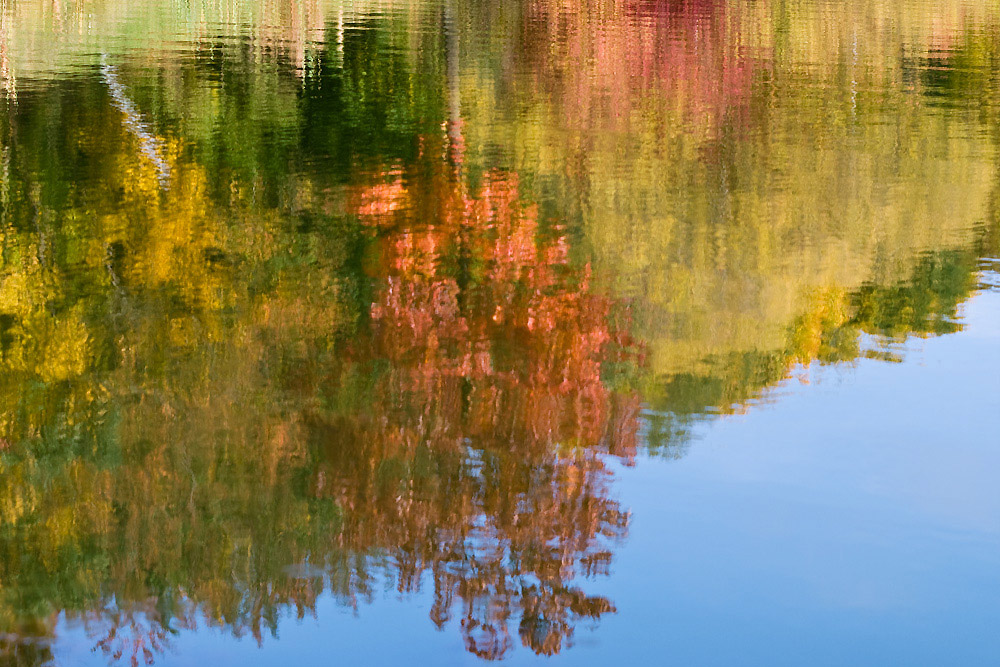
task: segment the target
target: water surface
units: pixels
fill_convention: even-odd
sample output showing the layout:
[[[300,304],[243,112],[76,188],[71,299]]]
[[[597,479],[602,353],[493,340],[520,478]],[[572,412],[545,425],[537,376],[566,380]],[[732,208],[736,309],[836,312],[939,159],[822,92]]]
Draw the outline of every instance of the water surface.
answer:
[[[364,2],[143,2],[42,0],[0,5],[0,159],[0,655],[10,664],[238,664],[564,662],[575,664],[995,664],[1000,658],[1000,464],[1000,106],[1000,13],[991,3],[859,0],[844,3],[575,0]]]

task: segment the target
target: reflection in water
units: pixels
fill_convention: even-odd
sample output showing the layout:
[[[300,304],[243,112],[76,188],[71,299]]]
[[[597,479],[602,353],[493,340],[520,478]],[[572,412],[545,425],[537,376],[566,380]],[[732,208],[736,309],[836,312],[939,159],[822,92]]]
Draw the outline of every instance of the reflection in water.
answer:
[[[136,131],[91,83],[49,87],[37,101],[23,94],[7,129],[11,158],[8,274],[4,277],[6,398],[4,504],[5,580],[19,582],[4,598],[6,623],[20,635],[50,634],[59,609],[84,622],[97,647],[113,658],[151,660],[176,630],[209,622],[261,638],[289,605],[306,614],[324,590],[354,605],[389,578],[402,592],[416,589],[429,571],[436,592],[432,620],[443,627],[453,616],[472,653],[499,658],[519,641],[544,655],[557,652],[579,618],[596,618],[614,608],[608,599],[588,594],[578,580],[607,573],[613,544],[627,532],[628,515],[610,496],[604,456],[631,458],[636,449],[637,396],[602,382],[602,365],[630,355],[626,321],[610,318],[611,301],[592,292],[587,267],[571,262],[565,229],[540,226],[538,207],[524,200],[514,173],[484,173],[473,190],[457,177],[460,148],[442,131],[413,135],[408,162],[359,174],[359,184],[300,183],[288,204],[260,203],[273,183],[245,186],[233,178],[226,192],[171,139],[161,141],[172,160],[168,190]],[[50,157],[34,123],[66,99],[83,109],[56,124],[73,143],[87,126],[105,141],[80,147],[78,189],[53,202],[37,181],[44,168],[27,162]],[[41,618],[37,631],[23,623]]]
[[[101,74],[116,107],[124,116],[124,123],[139,141],[142,154],[156,166],[161,187],[169,187],[169,166],[161,155],[162,150],[160,141],[152,135],[119,81],[116,69],[107,62],[107,56],[102,57]]]
[[[592,578],[607,576],[630,515],[615,499],[608,462],[632,463],[639,449],[680,456],[693,421],[741,410],[798,367],[870,357],[894,359],[893,340],[958,331],[958,308],[978,287],[980,259],[999,255],[993,147],[995,114],[980,76],[996,49],[973,28],[994,20],[966,7],[892,20],[879,2],[861,3],[875,18],[858,26],[824,8],[771,10],[758,4],[539,1],[496,8],[453,3],[348,8],[311,2],[211,4],[170,15],[113,2],[100,5],[106,21],[89,22],[87,3],[4,4],[0,34],[4,88],[0,298],[0,650],[17,664],[45,663],[61,617],[84,625],[97,653],[134,664],[154,661],[178,631],[213,625],[261,641],[286,610],[310,614],[322,594],[356,607],[389,582],[403,594],[433,585],[432,622],[461,632],[469,651],[486,659],[505,656],[519,643],[542,656],[560,652],[580,621],[615,611],[612,600],[590,592]],[[149,52],[135,50],[149,35],[161,35]]]

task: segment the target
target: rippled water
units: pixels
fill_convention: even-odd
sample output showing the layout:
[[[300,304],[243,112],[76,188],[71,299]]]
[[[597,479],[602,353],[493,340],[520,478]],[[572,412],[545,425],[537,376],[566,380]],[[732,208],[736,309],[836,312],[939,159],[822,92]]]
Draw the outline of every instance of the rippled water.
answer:
[[[0,659],[5,664],[477,664],[486,659],[579,664],[997,665],[1000,659],[1000,161],[1000,11],[993,3],[919,0],[776,1],[430,0],[425,2],[0,0]]]

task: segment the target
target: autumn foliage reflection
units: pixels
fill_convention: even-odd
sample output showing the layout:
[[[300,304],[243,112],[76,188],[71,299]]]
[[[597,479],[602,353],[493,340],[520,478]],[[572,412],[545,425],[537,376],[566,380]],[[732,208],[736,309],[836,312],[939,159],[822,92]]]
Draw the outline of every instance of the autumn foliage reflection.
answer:
[[[623,307],[597,292],[566,231],[523,197],[516,173],[497,170],[460,178],[449,134],[418,136],[415,160],[359,173],[347,191],[298,183],[300,209],[279,212],[248,201],[235,181],[221,202],[208,195],[209,172],[169,151],[173,181],[164,191],[112,111],[89,112],[121,149],[79,206],[80,219],[111,221],[65,239],[96,250],[67,274],[93,287],[72,292],[59,269],[38,262],[42,242],[33,230],[9,234],[24,250],[4,285],[37,295],[42,284],[66,290],[60,321],[74,326],[51,337],[65,355],[12,354],[45,343],[34,301],[9,299],[7,400],[0,491],[0,583],[0,625],[24,656],[56,635],[61,618],[84,625],[97,653],[127,664],[149,663],[169,647],[173,632],[207,625],[262,642],[285,614],[311,615],[323,593],[352,606],[372,598],[385,579],[405,594],[433,585],[432,623],[459,629],[469,651],[484,658],[502,658],[519,643],[540,654],[553,655],[569,643],[577,623],[615,610],[611,600],[587,592],[586,579],[609,574],[615,544],[627,533],[629,513],[612,498],[609,460],[631,462],[636,453],[639,398],[628,388],[615,389],[614,367],[636,357]],[[345,211],[328,236],[288,228],[298,217],[329,209]],[[307,242],[328,250],[316,260],[287,264],[285,247]],[[30,191],[31,170],[19,167],[13,189]],[[112,225],[125,212],[144,226]],[[226,215],[250,223],[227,229]],[[10,135],[16,150],[30,137]],[[357,252],[360,266],[343,259]]]
[[[542,230],[537,207],[521,199],[516,174],[490,171],[471,195],[445,162],[423,159],[413,170],[386,169],[374,184],[355,188],[356,209],[376,239],[377,288],[370,312],[370,335],[354,343],[352,358],[387,360],[377,386],[378,401],[365,418],[311,423],[314,441],[323,443],[324,455],[315,479],[316,493],[332,497],[347,510],[340,546],[353,551],[388,545],[398,568],[399,591],[419,589],[423,572],[431,571],[434,589],[433,621],[444,626],[456,613],[469,651],[485,658],[501,658],[513,645],[510,626],[515,623],[522,643],[540,654],[558,653],[578,618],[597,618],[614,608],[608,599],[588,595],[574,580],[607,573],[613,544],[627,533],[628,515],[609,495],[608,454],[630,462],[636,449],[638,398],[610,391],[600,375],[609,360],[633,354],[625,331],[612,326],[611,303],[591,291],[587,266],[576,268],[569,258],[569,240],[557,224]],[[425,155],[439,153],[425,144]]]
[[[630,515],[613,497],[612,467],[633,462],[640,434],[644,450],[671,454],[694,419],[737,411],[800,365],[855,360],[862,334],[898,337],[953,332],[959,306],[976,288],[977,258],[997,256],[996,207],[990,204],[990,243],[970,250],[948,239],[964,218],[941,214],[961,201],[996,201],[994,167],[903,91],[889,104],[843,104],[842,89],[812,82],[877,75],[879,67],[844,75],[837,51],[855,27],[828,43],[784,37],[789,29],[808,35],[812,14],[774,25],[768,8],[691,0],[671,2],[529,0],[512,13],[506,3],[411,3],[411,11],[322,20],[322,3],[261,5],[252,40],[216,39],[206,23],[179,57],[128,58],[111,49],[108,68],[33,84],[23,66],[17,90],[7,62],[13,23],[0,24],[0,62],[8,103],[0,128],[0,663],[45,664],[65,623],[83,625],[97,654],[132,665],[156,660],[178,632],[207,626],[264,643],[287,616],[312,616],[323,596],[360,609],[389,583],[401,593],[429,593],[431,623],[460,634],[469,652],[493,660],[522,646],[547,656],[566,648],[578,627],[615,610],[612,600],[594,594],[589,580],[609,574]],[[868,186],[919,172],[922,208],[890,202]],[[888,127],[895,155],[856,162],[839,148],[883,141]],[[163,184],[128,110],[134,109],[172,177]],[[481,23],[496,39],[461,39]],[[886,223],[872,234],[872,211],[884,211]]]

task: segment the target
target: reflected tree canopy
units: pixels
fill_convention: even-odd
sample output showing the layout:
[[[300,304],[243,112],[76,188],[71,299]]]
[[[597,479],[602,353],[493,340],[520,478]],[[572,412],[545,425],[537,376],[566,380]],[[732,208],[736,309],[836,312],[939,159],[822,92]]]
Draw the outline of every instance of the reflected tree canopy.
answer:
[[[845,31],[829,17],[743,3],[523,2],[484,7],[462,2],[363,7],[309,2],[219,4],[196,12],[57,2],[3,5],[0,218],[0,652],[16,664],[44,664],[61,617],[80,624],[111,661],[153,663],[178,631],[207,624],[264,641],[286,613],[312,614],[320,594],[357,608],[388,585],[403,593],[433,589],[432,623],[461,633],[469,652],[495,660],[519,646],[551,656],[571,643],[577,624],[614,612],[614,601],[593,593],[592,580],[612,572],[615,548],[628,534],[629,511],[616,500],[611,469],[644,451],[680,457],[694,422],[742,410],[808,364],[894,357],[893,341],[958,331],[960,306],[978,287],[979,259],[998,255],[995,109],[987,104],[998,45],[967,25],[996,24],[996,16],[950,15],[962,43],[940,44],[936,25],[889,22],[881,2],[859,2],[875,16],[864,67],[844,73]],[[92,8],[120,32],[70,31]],[[139,49],[163,20],[186,40]],[[852,149],[863,143],[888,147],[877,156]],[[970,137],[954,114],[981,129]],[[827,41],[809,38],[825,20]]]

